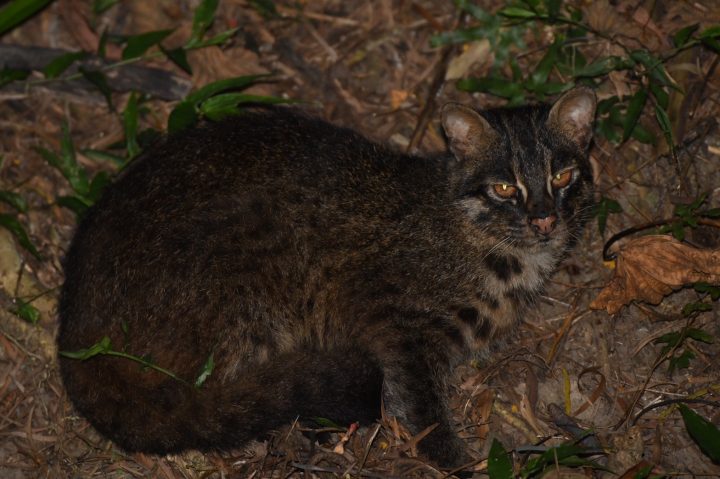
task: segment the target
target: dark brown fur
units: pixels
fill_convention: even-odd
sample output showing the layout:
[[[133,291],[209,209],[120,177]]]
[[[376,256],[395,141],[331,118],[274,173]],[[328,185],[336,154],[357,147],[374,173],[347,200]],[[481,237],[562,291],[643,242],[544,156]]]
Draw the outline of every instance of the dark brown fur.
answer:
[[[131,165],[82,220],[66,260],[66,282],[61,297],[59,347],[63,352],[84,349],[109,335],[114,349],[147,359],[192,383],[212,353],[216,368],[199,389],[119,357],[97,356],[87,360],[59,359],[65,386],[75,406],[98,430],[128,451],[166,453],[191,448],[206,450],[236,447],[296,418],[319,416],[346,423],[357,420],[366,424],[378,417],[381,397],[388,412],[398,417],[415,433],[433,424],[439,425],[421,444],[423,452],[443,465],[456,465],[467,457],[454,432],[446,401],[446,381],[453,366],[486,345],[489,339],[514,325],[527,302],[535,297],[582,227],[592,195],[590,169],[585,156],[594,108],[594,94],[582,88],[569,93],[552,108],[543,106],[478,113],[454,104],[444,108],[444,124],[454,156],[425,158],[396,154],[352,132],[287,110],[254,113],[172,136]],[[574,183],[551,196],[546,187],[550,175],[572,165]],[[492,196],[491,185],[500,182],[521,183],[527,192],[507,201]],[[540,234],[530,220],[553,214],[558,218],[550,235]]]

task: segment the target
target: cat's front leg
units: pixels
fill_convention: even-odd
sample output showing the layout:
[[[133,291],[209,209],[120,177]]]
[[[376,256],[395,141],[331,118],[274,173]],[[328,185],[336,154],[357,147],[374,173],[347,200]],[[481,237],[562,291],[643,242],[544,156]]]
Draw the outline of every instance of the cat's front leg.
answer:
[[[447,397],[447,380],[450,373],[449,347],[432,331],[406,330],[400,329],[387,332],[381,342],[382,346],[376,352],[384,374],[383,391],[383,404],[388,415],[396,417],[414,434],[418,434],[430,426],[437,425],[418,445],[420,452],[443,467],[456,467],[471,460],[462,441],[456,434],[453,427]]]

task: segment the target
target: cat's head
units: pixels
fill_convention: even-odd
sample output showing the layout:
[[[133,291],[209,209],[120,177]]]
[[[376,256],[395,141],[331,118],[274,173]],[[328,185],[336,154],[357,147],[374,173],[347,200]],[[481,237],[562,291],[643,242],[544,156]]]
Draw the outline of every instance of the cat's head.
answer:
[[[596,95],[589,88],[576,88],[562,95],[554,104],[488,110],[480,112],[459,104],[451,103],[443,106],[442,121],[453,157],[449,164],[455,201],[468,216],[470,222],[483,230],[483,236],[490,236],[510,248],[562,248],[573,243],[590,215],[593,197],[592,170],[587,157],[596,105]]]

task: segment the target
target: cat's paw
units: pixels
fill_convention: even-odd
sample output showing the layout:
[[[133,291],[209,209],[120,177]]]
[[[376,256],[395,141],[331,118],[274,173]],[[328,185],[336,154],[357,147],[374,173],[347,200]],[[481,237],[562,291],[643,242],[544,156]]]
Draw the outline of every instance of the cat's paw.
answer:
[[[467,452],[464,442],[451,431],[436,430],[431,433],[417,445],[421,453],[438,464],[441,468],[448,469],[452,469],[469,463],[474,460]],[[459,472],[454,474],[459,477],[471,477],[473,472]]]

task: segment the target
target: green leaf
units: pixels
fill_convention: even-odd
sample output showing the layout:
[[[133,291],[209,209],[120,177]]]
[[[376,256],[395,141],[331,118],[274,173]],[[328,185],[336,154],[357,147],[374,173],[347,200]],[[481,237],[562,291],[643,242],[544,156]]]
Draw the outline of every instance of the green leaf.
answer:
[[[551,18],[557,18],[560,12],[562,5],[562,0],[546,0],[546,4],[548,13]]]
[[[530,477],[544,470],[547,466],[556,464],[556,462],[562,464],[562,461],[573,456],[586,452],[585,448],[581,446],[573,444],[562,444],[548,449],[539,456],[527,462],[521,473],[521,477],[526,478]]]
[[[645,105],[646,100],[647,102],[647,90],[641,88],[630,100],[628,104],[627,111],[625,118],[625,122],[623,126],[623,142],[627,141],[635,128]]]
[[[532,79],[535,84],[540,85],[546,83],[550,73],[557,62],[559,48],[561,44],[558,38],[550,47],[539,63],[532,75]]]
[[[490,479],[511,479],[514,477],[513,472],[512,462],[508,453],[497,439],[493,439],[488,458],[488,475]]]
[[[105,188],[111,181],[109,173],[104,171],[101,171],[96,174],[91,182],[87,198],[90,202],[94,204],[101,196]]]
[[[674,150],[674,143],[671,123],[667,113],[656,104],[655,109],[656,116],[658,123],[662,130],[666,140],[671,149]]]
[[[667,73],[663,64],[660,59],[652,55],[646,50],[636,50],[631,52],[630,57],[644,66],[648,72],[649,76],[661,85],[678,89]]]
[[[4,191],[0,191],[0,202],[6,203],[14,208],[20,212],[27,212],[28,208],[27,202],[24,197],[17,193],[3,190]]]
[[[655,135],[651,132],[646,129],[642,124],[638,123],[633,130],[631,137],[642,143],[655,145],[657,143],[657,139]]]
[[[622,212],[622,208],[620,204],[616,201],[610,198],[602,197],[598,203],[595,208],[595,213],[598,219],[598,226],[600,234],[603,235],[606,227],[606,222],[609,214],[613,213],[614,214]]]
[[[703,38],[702,41],[703,44],[715,52],[720,54],[720,42],[713,38]]]
[[[684,46],[688,41],[694,32],[699,28],[699,24],[695,24],[683,28],[674,34],[672,38],[673,39],[673,43],[677,48]]]
[[[713,309],[711,304],[700,302],[693,302],[685,305],[682,310],[682,314],[685,316],[688,316],[694,313],[699,312],[703,312],[710,311]]]
[[[165,49],[164,47],[160,46],[161,50],[166,56],[169,59],[176,65],[188,74],[193,75],[192,68],[187,59],[186,50],[182,47],[169,50]]]
[[[695,328],[688,328],[686,332],[685,331],[686,336],[695,340],[709,344],[713,344],[714,340],[713,336],[701,329]]]
[[[213,22],[214,18],[219,2],[219,0],[202,0],[202,1],[195,10],[193,18],[192,31],[191,36],[186,45],[189,48],[200,42],[206,32]]]
[[[140,148],[137,141],[138,115],[138,101],[136,92],[132,92],[130,96],[122,116],[123,118],[123,125],[126,143],[127,159],[132,159],[140,153]]]
[[[119,2],[119,0],[93,0],[93,14],[98,15],[104,12]]]
[[[49,164],[59,170],[62,175],[67,179],[74,191],[82,196],[86,195],[89,189],[89,183],[85,171],[79,165],[76,160],[73,146],[69,134],[66,123],[63,123],[63,138],[61,141],[61,153],[60,156],[42,147],[35,148],[44,158]]]
[[[94,161],[108,162],[116,166],[123,166],[126,162],[125,158],[118,155],[103,151],[91,149],[84,149],[80,151],[83,155],[89,158]]]
[[[0,214],[0,225],[11,232],[16,238],[19,244],[33,255],[37,260],[42,260],[42,257],[39,252],[32,243],[27,233],[24,228],[15,216],[10,214]]]
[[[691,351],[687,350],[683,350],[682,353],[674,357],[670,358],[668,370],[671,375],[676,369],[686,369],[689,367],[690,361],[695,358],[695,354]]]
[[[62,196],[57,198],[56,203],[60,206],[67,208],[74,212],[78,217],[78,218],[82,218],[85,214],[90,205],[83,199],[79,197],[75,196]]]
[[[105,59],[106,55],[106,48],[109,37],[107,29],[104,29],[102,33],[98,42],[97,54],[100,58]]]
[[[535,12],[525,9],[518,7],[508,7],[499,11],[498,14],[508,18],[521,19],[542,18],[546,17]]]
[[[170,29],[162,30],[152,31],[132,36],[128,38],[127,43],[122,53],[122,59],[126,60],[142,56],[149,48],[159,43],[175,30]]]
[[[674,222],[669,226],[671,227],[671,231],[673,236],[680,241],[683,241],[685,237],[685,233],[684,228],[682,223],[678,222]]]
[[[18,298],[16,299],[18,307],[12,312],[22,319],[32,324],[37,324],[40,318],[40,314],[39,310],[29,303],[21,300]]]
[[[208,378],[211,375],[215,365],[212,352],[208,357],[202,368],[201,372],[197,378],[194,384],[196,388],[201,387]]]
[[[523,88],[521,84],[508,81],[508,79],[487,77],[483,78],[471,78],[459,79],[456,85],[458,89],[462,91],[475,92],[479,91],[489,93],[504,98],[511,99],[523,96]]]
[[[343,427],[331,420],[323,417],[311,417],[310,419],[322,427],[331,428],[342,430],[343,430],[347,429]]]
[[[265,18],[270,18],[278,16],[277,10],[274,4],[271,0],[249,0],[249,4]]]
[[[224,43],[238,32],[240,28],[233,28],[217,34],[217,35],[206,40],[203,40],[191,46],[186,46],[185,49],[196,49],[220,45]]]
[[[0,72],[0,88],[14,81],[19,81],[24,80],[30,75],[29,71],[14,69],[7,68],[3,68]]]
[[[52,60],[43,70],[44,76],[49,79],[58,77],[62,73],[74,62],[87,56],[87,52],[70,52],[62,55]]]
[[[678,407],[680,411],[687,430],[692,439],[696,442],[704,454],[710,458],[714,463],[720,463],[720,432],[714,424],[699,415],[684,404],[679,404]]]
[[[240,114],[239,104],[276,104],[289,103],[293,100],[288,100],[277,97],[268,96],[252,95],[241,93],[225,93],[209,98],[200,105],[200,112],[209,119],[217,121],[228,116],[232,116]]]
[[[605,75],[612,71],[631,68],[634,63],[632,61],[616,56],[608,56],[575,70],[574,75],[577,78],[586,77],[591,78]]]
[[[717,301],[720,297],[720,287],[706,283],[702,282],[698,282],[693,285],[693,288],[697,291],[703,293],[708,293],[713,301]]]
[[[642,113],[647,99],[648,93],[644,88],[641,88],[631,99],[628,104],[625,120],[623,127],[623,136],[622,141],[624,142],[629,139]]]
[[[259,74],[257,75],[250,75],[221,80],[211,83],[188,95],[184,101],[196,105],[205,100],[222,92],[230,90],[243,90],[257,83],[261,80],[269,77],[269,74]]]
[[[703,192],[690,204],[688,205],[690,212],[695,212],[706,200],[708,196],[708,192]]]
[[[474,27],[476,28],[458,29],[453,31],[445,32],[432,36],[430,44],[433,48],[449,44],[469,43],[476,40],[486,38],[487,33],[483,27]]]
[[[169,116],[167,129],[169,134],[171,134],[194,125],[198,121],[199,116],[193,103],[187,101],[183,101],[175,106],[175,107],[171,112]]]
[[[713,208],[702,212],[701,215],[706,217],[715,218],[720,218],[720,208]]]
[[[699,34],[699,38],[704,39],[711,38],[720,37],[720,25],[715,25],[710,27],[709,27],[704,30]]]
[[[62,132],[61,139],[61,144],[58,168],[78,194],[83,195],[87,194],[89,188],[86,172],[80,166],[77,161],[74,146],[67,122],[63,121],[61,127]]]
[[[109,109],[113,112],[114,108],[112,102],[112,93],[105,76],[102,72],[95,70],[88,70],[80,66],[79,70],[83,77],[97,88],[102,93],[106,100]]]
[[[98,342],[87,348],[74,351],[58,351],[60,356],[72,359],[86,360],[98,355],[107,354],[111,349],[111,342],[109,337],[105,336]]]
[[[0,11],[0,35],[2,35],[14,27],[28,19],[52,2],[52,0],[14,0],[3,7]]]
[[[650,91],[656,99],[661,108],[667,109],[669,101],[669,96],[667,92],[663,88],[663,87],[652,81],[649,84]]]

